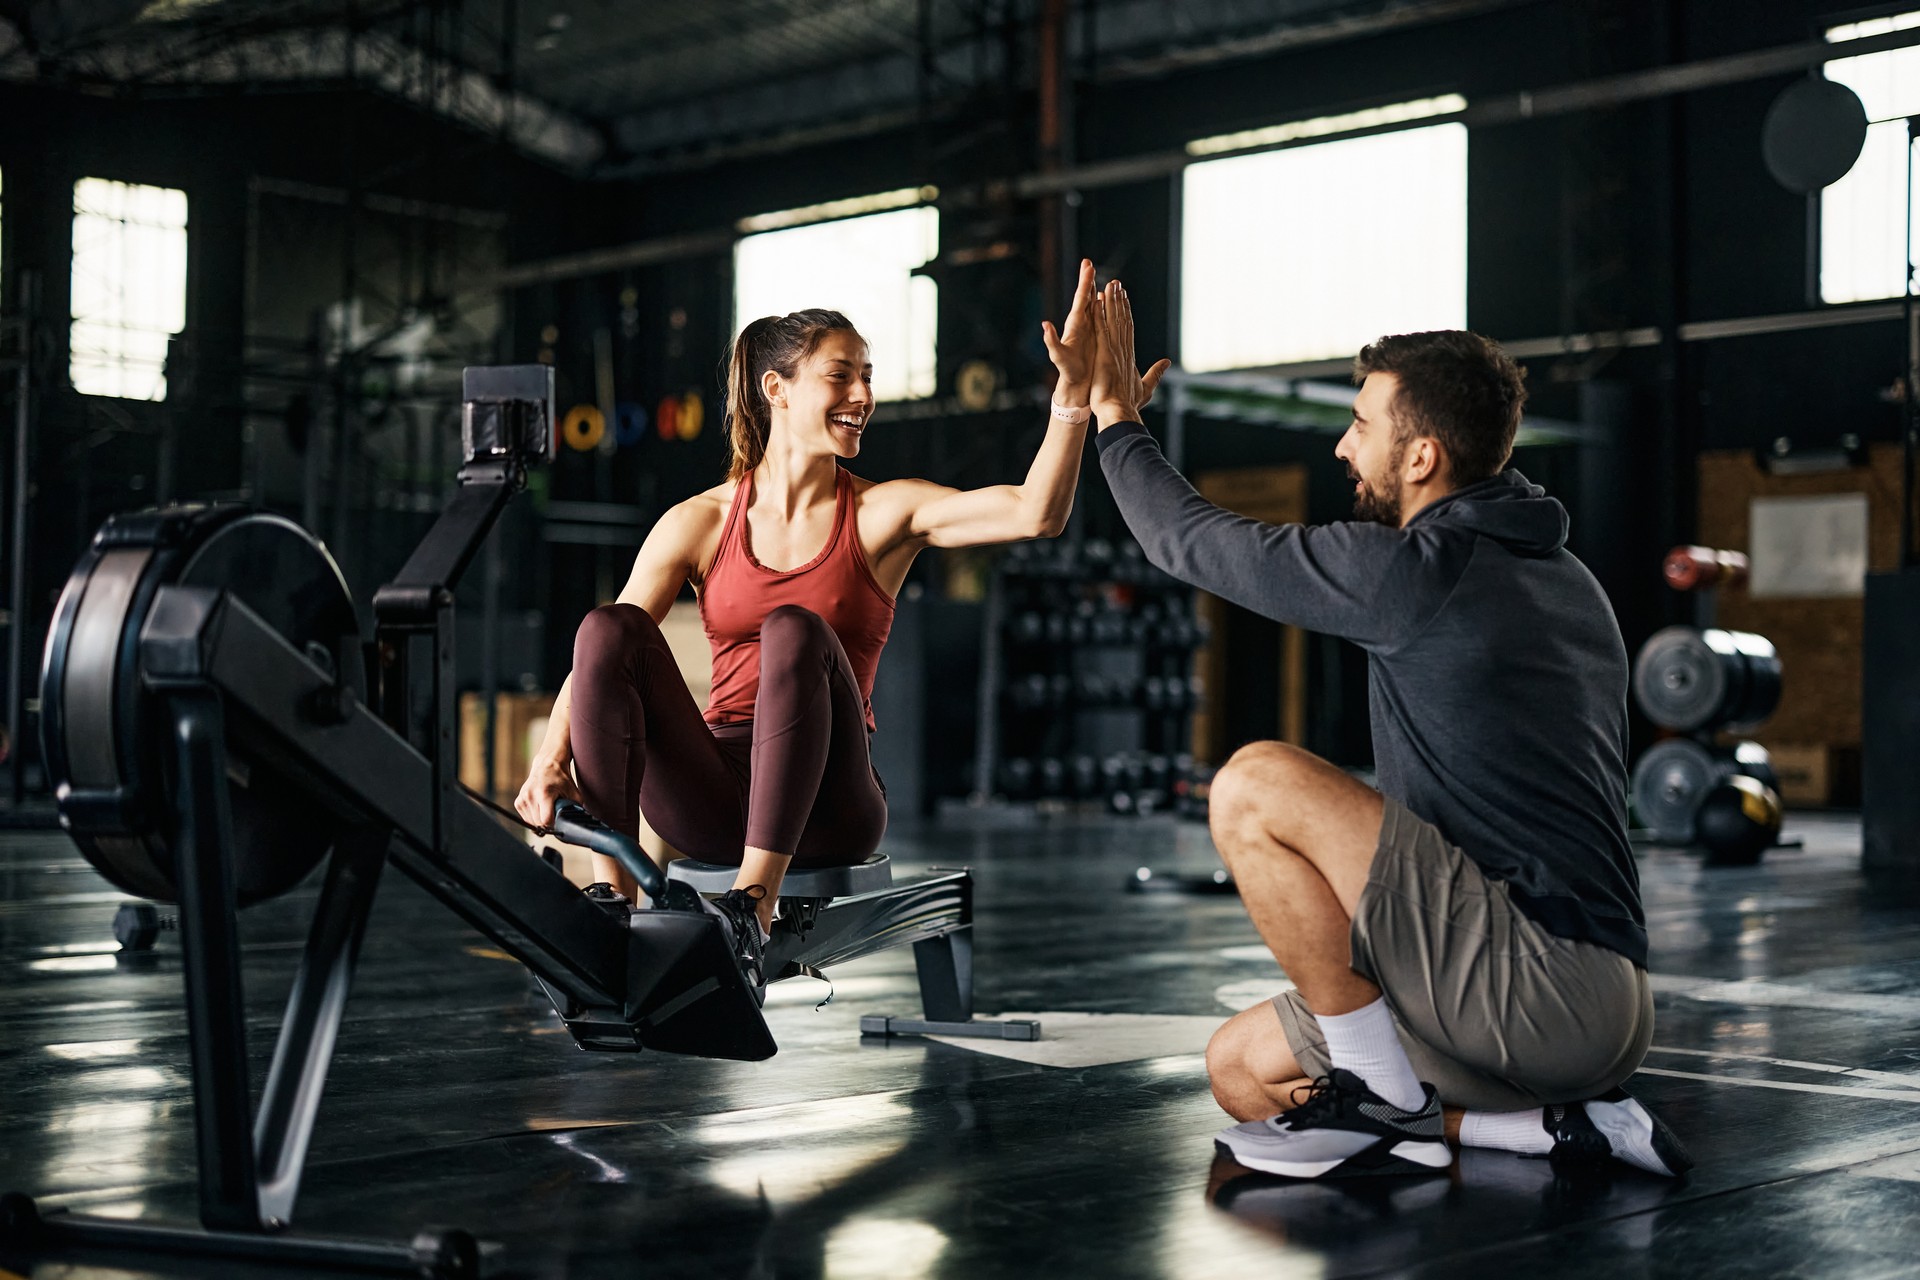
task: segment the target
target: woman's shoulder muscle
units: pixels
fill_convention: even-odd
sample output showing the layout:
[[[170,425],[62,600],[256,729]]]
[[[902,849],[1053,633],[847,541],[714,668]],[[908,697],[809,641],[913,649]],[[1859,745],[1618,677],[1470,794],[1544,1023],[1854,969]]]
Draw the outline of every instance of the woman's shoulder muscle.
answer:
[[[689,567],[691,578],[697,586],[714,558],[736,489],[732,482],[724,482],[670,507],[655,526],[655,534],[664,536]]]

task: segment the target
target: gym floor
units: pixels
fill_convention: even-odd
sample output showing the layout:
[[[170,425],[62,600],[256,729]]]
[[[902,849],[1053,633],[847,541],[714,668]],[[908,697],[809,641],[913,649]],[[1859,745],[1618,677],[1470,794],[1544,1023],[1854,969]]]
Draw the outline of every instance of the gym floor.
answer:
[[[1037,1014],[1047,1035],[1036,1043],[861,1042],[860,1013],[918,1013],[910,951],[890,953],[837,970],[832,984],[801,978],[771,988],[767,1016],[782,1051],[765,1064],[578,1052],[519,968],[396,872],[384,881],[316,1136],[297,1225],[302,1231],[407,1239],[423,1224],[461,1225],[500,1245],[495,1273],[537,1277],[1135,1277],[1448,1275],[1872,1277],[1912,1273],[1920,1248],[1920,996],[1920,926],[1920,905],[1860,876],[1858,822],[1806,815],[1787,827],[1806,843],[1747,869],[1709,869],[1681,850],[1641,851],[1660,1017],[1653,1051],[1631,1085],[1690,1144],[1699,1168],[1677,1184],[1627,1171],[1577,1174],[1506,1154],[1469,1150],[1445,1177],[1302,1185],[1248,1173],[1212,1150],[1211,1135],[1226,1122],[1207,1093],[1201,1053],[1214,1025],[1284,984],[1234,897],[1130,894],[1122,886],[1138,865],[1207,872],[1215,865],[1204,827],[1165,820],[1096,820],[893,831],[887,843],[899,870],[968,863],[979,877],[978,992],[983,1010]],[[120,899],[57,833],[0,832],[0,1184],[73,1209],[191,1220],[194,1197],[189,1077],[175,938],[134,962],[117,956],[108,925]],[[316,886],[243,914],[257,1073],[263,1069]],[[40,1277],[261,1274],[197,1261],[165,1273],[146,1261],[91,1257],[80,1264],[0,1258],[0,1270]]]

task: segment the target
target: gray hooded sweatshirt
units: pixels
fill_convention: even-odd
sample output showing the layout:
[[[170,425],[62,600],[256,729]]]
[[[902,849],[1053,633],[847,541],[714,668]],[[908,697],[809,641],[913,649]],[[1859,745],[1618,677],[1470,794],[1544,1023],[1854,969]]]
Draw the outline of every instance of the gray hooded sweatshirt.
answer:
[[[1626,822],[1627,654],[1609,602],[1590,572],[1564,547],[1569,522],[1563,505],[1513,470],[1455,491],[1423,509],[1403,528],[1356,522],[1317,526],[1265,524],[1209,504],[1168,462],[1143,425],[1118,424],[1096,437],[1101,464],[1124,518],[1154,566],[1273,620],[1350,639],[1368,653],[1371,723],[1379,789],[1437,828],[1494,879],[1506,883],[1515,906],[1555,936],[1594,942],[1646,965],[1647,937]]]

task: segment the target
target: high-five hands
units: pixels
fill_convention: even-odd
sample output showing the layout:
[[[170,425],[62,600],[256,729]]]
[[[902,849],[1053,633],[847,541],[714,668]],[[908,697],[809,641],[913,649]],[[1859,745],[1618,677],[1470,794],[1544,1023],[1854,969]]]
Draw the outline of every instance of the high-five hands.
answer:
[[[1122,284],[1116,279],[1099,292],[1093,307],[1097,338],[1089,399],[1100,429],[1117,422],[1138,420],[1140,408],[1150,401],[1160,379],[1170,367],[1171,362],[1162,358],[1143,375],[1139,373],[1134,348],[1134,327],[1130,302]]]
[[[1083,258],[1073,300],[1063,330],[1057,331],[1051,322],[1042,321],[1043,337],[1050,357],[1059,374],[1053,400],[1067,409],[1088,406],[1096,342],[1094,313],[1095,277],[1093,263]]]

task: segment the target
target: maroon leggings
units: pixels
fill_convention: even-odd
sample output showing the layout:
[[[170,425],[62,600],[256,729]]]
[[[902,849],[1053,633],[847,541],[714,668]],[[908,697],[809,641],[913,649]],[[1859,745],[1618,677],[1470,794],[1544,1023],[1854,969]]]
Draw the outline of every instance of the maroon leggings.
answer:
[[[673,847],[699,860],[738,865],[747,846],[793,856],[796,866],[845,865],[860,862],[877,850],[887,818],[884,791],[871,765],[861,695],[840,640],[819,615],[798,606],[775,607],[761,624],[760,683],[752,722],[710,726],[704,721],[660,630],[644,609],[618,602],[591,611],[576,634],[569,724],[576,774],[587,809],[616,830],[636,831],[638,813]]]

